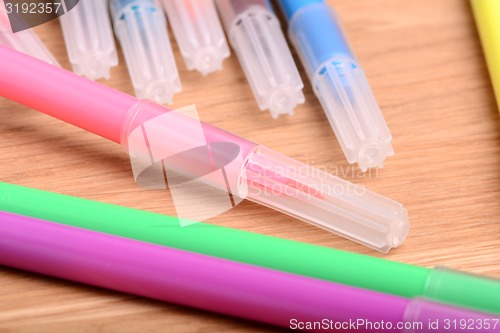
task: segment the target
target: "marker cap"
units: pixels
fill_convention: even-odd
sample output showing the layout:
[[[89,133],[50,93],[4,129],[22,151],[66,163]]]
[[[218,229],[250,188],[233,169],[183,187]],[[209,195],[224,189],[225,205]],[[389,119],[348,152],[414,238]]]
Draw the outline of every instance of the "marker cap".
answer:
[[[74,8],[64,15],[60,17],[61,26],[69,58],[75,73],[82,75],[94,80],[102,78],[110,79],[110,68],[118,65],[118,59],[110,20],[106,1],[98,0],[85,0],[78,3]]]
[[[181,91],[181,84],[167,29],[165,16],[158,0],[111,0],[110,5],[112,15],[114,22],[115,32],[121,44],[132,81],[137,97],[150,99],[160,104],[172,103],[174,94]]]
[[[260,109],[270,111],[273,118],[277,118],[279,115],[286,114],[292,115],[296,106],[303,103],[305,99],[302,91],[303,83],[300,76],[282,31],[278,20],[266,0],[249,0],[245,1],[229,0],[218,0],[217,4],[222,17],[227,34],[244,71]]]
[[[314,74],[312,82],[318,98],[324,110],[330,124],[349,163],[357,163],[363,172],[372,167],[382,168],[386,158],[395,154],[391,143],[392,137],[378,105],[371,91],[363,70],[355,60],[343,56],[339,56],[324,63],[320,70]]]
[[[188,70],[196,70],[205,75],[222,69],[223,60],[231,55],[229,49],[213,0],[163,0],[163,4],[178,45],[187,66]]]
[[[298,52],[310,79],[315,93],[320,101],[332,128],[349,163],[357,163],[363,172],[372,167],[383,167],[383,163],[386,158],[395,154],[391,144],[392,137],[364,73],[351,51],[333,10],[326,4],[313,1],[305,7],[298,9],[292,6],[292,1],[282,1],[282,8],[294,13],[289,22],[289,35]]]
[[[283,212],[316,226],[337,234],[378,251],[386,253],[391,249],[400,246],[409,234],[409,223],[406,209],[399,203],[375,193],[365,188],[346,181],[271,150],[263,146],[260,146],[250,154],[246,163],[246,171],[243,175],[248,183],[248,199]]]

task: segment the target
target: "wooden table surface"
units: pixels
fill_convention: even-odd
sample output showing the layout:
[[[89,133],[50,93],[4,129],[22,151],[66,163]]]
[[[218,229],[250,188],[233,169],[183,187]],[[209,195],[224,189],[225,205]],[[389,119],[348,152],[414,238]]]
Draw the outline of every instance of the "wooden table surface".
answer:
[[[342,177],[403,203],[409,211],[412,231],[403,246],[383,255],[277,212],[250,202],[244,202],[231,211],[212,219],[210,223],[341,249],[427,267],[441,265],[500,279],[500,120],[470,7],[466,0],[331,0],[342,20],[352,47],[364,68],[394,138],[395,156],[386,161],[384,169],[363,175],[348,164],[306,77],[303,68],[299,66],[305,85],[306,103],[298,107],[294,116],[273,120],[268,112],[260,112],[235,55],[224,62],[224,70],[206,77],[187,70],[174,41],[173,46],[183,85],[182,93],[176,94],[174,108],[195,103],[203,120],[265,145],[301,161],[326,169]],[[136,187],[128,160],[119,145],[2,98],[0,102],[0,181],[171,215],[173,208],[168,196]],[[0,332],[233,332],[276,331],[272,327],[175,305],[169,304],[0,267]],[[58,22],[51,22],[35,29],[65,69],[70,68]],[[120,66],[112,70],[112,79],[102,82],[119,90],[134,94],[120,50]]]

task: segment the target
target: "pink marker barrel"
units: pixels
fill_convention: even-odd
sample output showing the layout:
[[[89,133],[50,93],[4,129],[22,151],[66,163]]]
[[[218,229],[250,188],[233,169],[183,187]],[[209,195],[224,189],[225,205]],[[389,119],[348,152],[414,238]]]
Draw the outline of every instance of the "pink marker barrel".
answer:
[[[104,137],[116,142],[120,142],[121,129],[130,108],[137,102],[136,98],[103,85],[76,75],[64,69],[53,66],[4,46],[0,45],[0,95],[7,98]]]

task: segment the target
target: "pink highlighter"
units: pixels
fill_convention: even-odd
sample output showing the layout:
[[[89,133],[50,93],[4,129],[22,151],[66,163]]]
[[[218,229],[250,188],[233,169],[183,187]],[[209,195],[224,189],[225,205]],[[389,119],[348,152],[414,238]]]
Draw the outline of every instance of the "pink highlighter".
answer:
[[[200,140],[193,133],[200,127],[207,145],[211,163],[194,159],[176,163],[178,171],[190,177],[203,173],[202,169],[215,168],[215,157],[231,160],[225,167],[225,182],[212,177],[206,181],[211,186],[222,189],[230,188],[233,195],[256,202],[337,234],[384,253],[401,244],[408,235],[409,225],[406,209],[399,203],[285,156],[265,147],[147,100],[141,100],[98,83],[86,79],[66,70],[55,67],[6,47],[0,45],[0,95],[30,107],[121,144],[133,158],[153,159],[152,163],[161,162],[163,157],[175,155],[185,147],[194,147]],[[130,147],[137,131],[147,131],[148,136],[144,151],[131,151]],[[234,154],[235,147],[239,158],[233,159],[230,155]],[[229,146],[233,149],[220,148]]]

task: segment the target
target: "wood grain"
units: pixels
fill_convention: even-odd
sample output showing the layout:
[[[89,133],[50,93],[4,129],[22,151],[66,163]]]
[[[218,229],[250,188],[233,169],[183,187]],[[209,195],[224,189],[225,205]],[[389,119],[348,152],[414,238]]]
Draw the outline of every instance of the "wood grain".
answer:
[[[296,110],[296,115],[272,120],[268,112],[259,112],[237,60],[234,56],[224,62],[224,71],[202,78],[199,73],[187,71],[174,41],[173,45],[183,84],[183,92],[175,96],[175,108],[195,103],[203,120],[263,144],[299,160],[320,167],[403,203],[408,209],[412,225],[411,234],[404,245],[385,256],[266,208],[247,202],[209,222],[216,224],[356,252],[427,267],[440,265],[500,278],[500,120],[470,8],[466,0],[331,0],[331,4],[338,10],[351,44],[364,68],[393,135],[396,155],[385,163],[385,168],[364,177],[348,165],[301,67],[307,102]],[[173,208],[167,196],[135,187],[127,158],[116,144],[6,100],[0,100],[0,181],[166,214],[173,214]],[[0,268],[0,332],[184,332],[213,331],[269,332],[277,330],[267,326],[18,271],[7,268]],[[58,22],[51,22],[35,29],[65,68],[70,68]],[[112,70],[112,79],[102,82],[127,93],[133,93],[121,53],[120,66]]]

